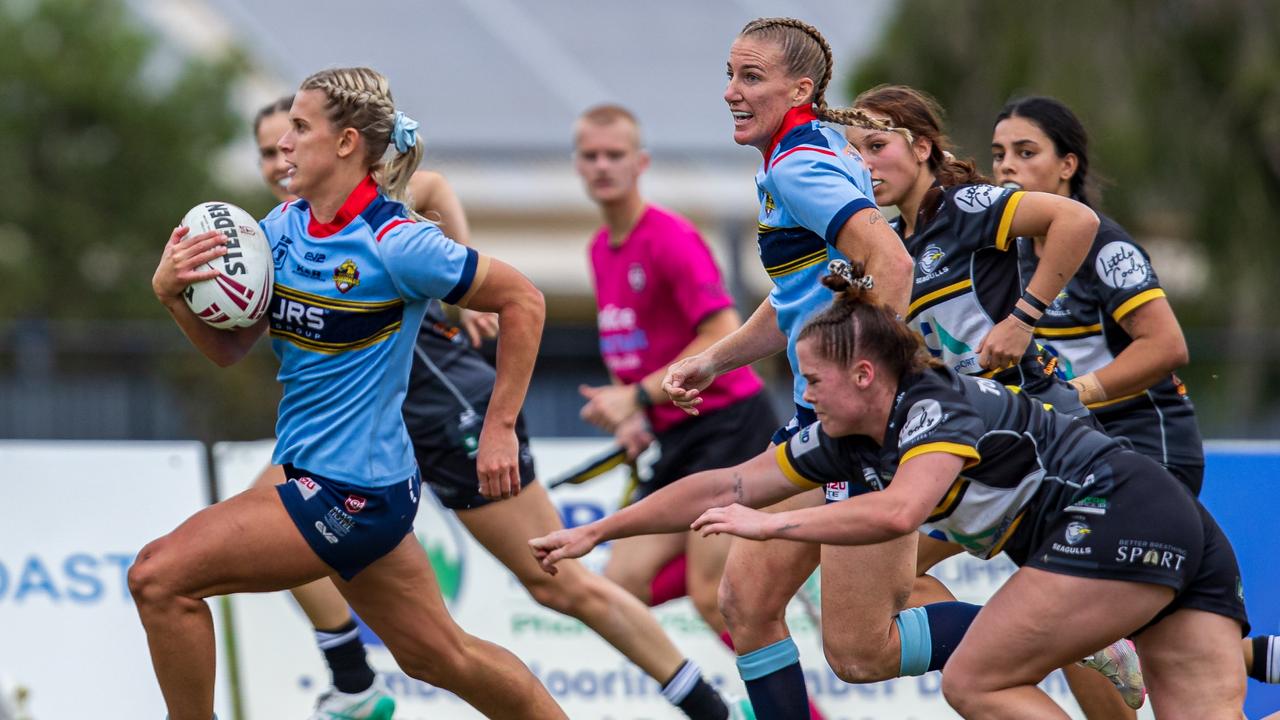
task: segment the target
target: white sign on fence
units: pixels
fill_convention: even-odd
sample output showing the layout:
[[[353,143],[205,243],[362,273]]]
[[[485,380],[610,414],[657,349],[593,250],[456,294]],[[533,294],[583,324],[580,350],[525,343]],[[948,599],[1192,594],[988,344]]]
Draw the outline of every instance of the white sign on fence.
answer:
[[[659,697],[656,684],[578,622],[539,607],[507,571],[476,543],[452,514],[430,500],[422,503],[415,530],[430,555],[452,615],[467,631],[507,647],[524,660],[575,720],[677,719],[683,716]],[[328,683],[328,675],[304,615],[285,594],[233,597],[235,624],[246,720],[303,717]],[[863,686],[846,685],[827,670],[817,631],[798,601],[788,611],[788,621],[800,649],[812,696],[831,720],[870,720],[874,718],[957,718],[942,698],[938,673]],[[730,693],[745,695],[730,652],[709,632],[687,600],[677,600],[654,610],[674,642]],[[402,676],[385,648],[374,639],[369,646],[370,661],[386,676],[398,702],[397,720],[476,718],[482,717],[452,695]],[[562,516],[571,524],[585,523],[615,509],[625,480],[620,471],[582,486],[567,486],[551,493]],[[953,558],[935,571],[961,599],[982,602],[1014,571],[1007,559],[986,563],[970,558]],[[222,496],[245,489],[268,461],[271,444],[222,443],[213,450]],[[550,478],[606,447],[603,440],[534,440],[540,476]],[[1057,674],[1044,685],[1076,717],[1081,717]],[[585,558],[590,567],[600,569],[609,556],[606,545]]]
[[[0,673],[11,684],[27,688],[30,716],[36,720],[71,718],[163,719],[165,710],[151,666],[145,635],[127,587],[127,572],[140,548],[208,504],[205,446],[194,442],[128,442],[0,441],[0,492],[9,508],[0,522]],[[217,710],[225,718],[231,717],[226,683],[219,683]]]

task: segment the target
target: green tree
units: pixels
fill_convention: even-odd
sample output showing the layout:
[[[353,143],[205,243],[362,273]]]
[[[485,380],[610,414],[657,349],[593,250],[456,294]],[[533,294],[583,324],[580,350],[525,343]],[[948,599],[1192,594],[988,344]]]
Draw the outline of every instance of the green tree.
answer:
[[[1280,425],[1274,402],[1280,391],[1280,371],[1266,359],[1280,349],[1280,335],[1267,292],[1280,270],[1280,245],[1274,241],[1275,212],[1280,205],[1280,4],[1269,0],[1067,2],[901,0],[877,48],[853,73],[852,93],[880,83],[906,83],[933,94],[948,111],[950,130],[964,154],[973,155],[985,166],[993,118],[1008,98],[1028,94],[1050,94],[1073,106],[1090,131],[1092,167],[1105,178],[1101,206],[1139,238],[1174,238],[1194,244],[1203,258],[1204,291],[1198,296],[1175,295],[1172,299],[1192,345],[1191,388],[1208,435],[1274,436]]]
[[[164,240],[188,208],[205,199],[228,196],[213,174],[220,151],[246,128],[228,98],[245,65],[237,53],[212,61],[181,57],[181,53],[161,51],[152,37],[136,26],[120,0],[30,0],[0,4],[0,199],[0,316],[89,317],[158,317],[164,314],[149,292],[149,280]]]
[[[248,65],[234,48],[219,58],[203,59],[162,43],[140,25],[121,0],[5,0],[0,5],[0,252],[0,373],[27,387],[109,387],[115,390],[65,409],[82,414],[121,394],[123,378],[164,379],[151,402],[180,406],[188,419],[182,427],[164,428],[163,435],[226,439],[269,435],[273,396],[277,396],[269,354],[260,349],[232,372],[218,372],[185,342],[151,292],[150,280],[168,234],[191,206],[208,199],[228,200],[256,210],[270,206],[265,190],[246,196],[218,181],[217,164],[228,143],[250,131],[230,99]]]

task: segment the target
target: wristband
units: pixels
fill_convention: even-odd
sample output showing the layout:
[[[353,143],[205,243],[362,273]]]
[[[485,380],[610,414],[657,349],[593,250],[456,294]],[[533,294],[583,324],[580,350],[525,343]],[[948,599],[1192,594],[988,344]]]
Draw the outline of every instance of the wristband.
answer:
[[[635,402],[638,407],[644,409],[650,408],[654,405],[653,400],[646,390],[641,381],[634,384],[635,392]]]
[[[1033,294],[1032,294],[1029,289],[1023,293],[1020,299],[1024,302],[1040,315],[1041,315],[1048,309],[1048,305]]]
[[[1074,378],[1068,382],[1077,390],[1081,403],[1088,405],[1101,402],[1107,399],[1106,391],[1101,385],[1095,373],[1090,373]]]
[[[1010,314],[1014,319],[1022,323],[1029,331],[1034,329],[1037,319],[1033,317],[1019,307],[1015,305]]]

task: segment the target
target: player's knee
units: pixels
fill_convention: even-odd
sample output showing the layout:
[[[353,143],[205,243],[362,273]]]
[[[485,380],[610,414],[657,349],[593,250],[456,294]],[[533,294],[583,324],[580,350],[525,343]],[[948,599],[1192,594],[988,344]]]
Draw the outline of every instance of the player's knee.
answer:
[[[541,572],[537,575],[522,579],[523,584],[532,597],[539,605],[559,613],[575,617],[579,614],[578,609],[589,601],[592,590],[570,567],[573,563],[561,562],[560,572],[554,577]]]
[[[468,670],[469,662],[466,642],[459,632],[456,637],[444,634],[433,636],[429,645],[418,648],[390,648],[397,663],[406,674],[413,678],[437,687],[454,687],[458,678],[463,676]]]
[[[866,642],[867,638],[859,638],[856,633],[841,633],[837,638],[825,634],[823,643],[825,657],[829,666],[835,675],[846,683],[857,684],[877,682],[897,677],[900,663],[897,652],[890,652],[884,642]]]
[[[631,570],[611,567],[606,567],[605,577],[647,604],[650,598],[652,578]]]
[[[127,572],[127,585],[136,605],[140,607],[157,605],[172,599],[172,594],[162,556],[164,549],[164,540],[158,540],[150,543],[141,550]]]
[[[945,699],[958,713],[966,717],[982,716],[981,707],[985,692],[991,689],[977,670],[960,654],[952,656],[944,668],[942,674],[942,691]]]
[[[714,617],[720,615],[719,587],[718,579],[695,577],[691,576],[688,580],[687,587],[687,593],[696,610],[704,617]]]

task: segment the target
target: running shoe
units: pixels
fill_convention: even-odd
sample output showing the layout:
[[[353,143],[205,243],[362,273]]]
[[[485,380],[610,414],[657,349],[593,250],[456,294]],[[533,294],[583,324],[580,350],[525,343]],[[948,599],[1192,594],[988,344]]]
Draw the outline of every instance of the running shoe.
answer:
[[[756,720],[756,716],[749,699],[726,695],[724,699],[729,711],[729,720]]]
[[[363,692],[351,694],[341,692],[334,688],[321,695],[317,702],[315,711],[309,720],[391,720],[397,704],[382,679],[378,676],[372,686]]]
[[[1127,639],[1121,639],[1105,649],[1082,660],[1077,664],[1096,670],[1109,680],[1117,688],[1126,704],[1133,709],[1139,709],[1144,704],[1146,691],[1138,656],[1132,642]]]

